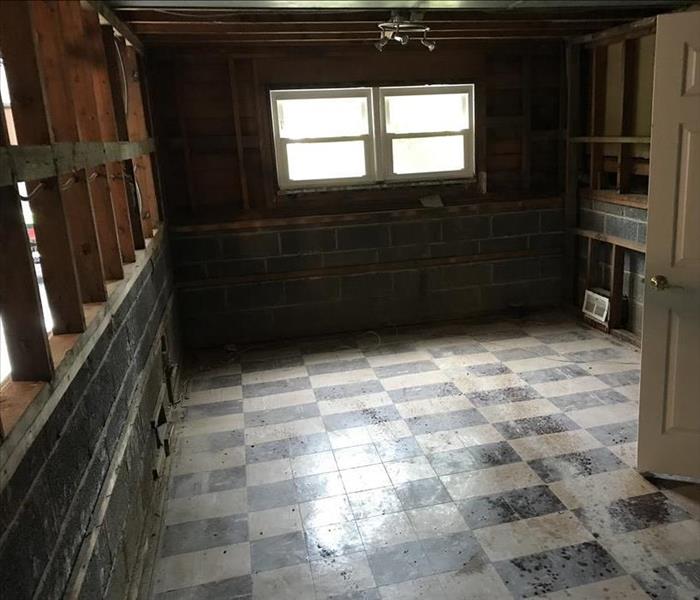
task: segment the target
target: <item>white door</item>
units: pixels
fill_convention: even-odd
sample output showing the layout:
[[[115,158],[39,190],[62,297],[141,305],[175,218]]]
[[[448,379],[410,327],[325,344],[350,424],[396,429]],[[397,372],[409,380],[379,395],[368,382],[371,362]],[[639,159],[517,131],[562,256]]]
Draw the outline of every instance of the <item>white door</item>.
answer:
[[[700,10],[659,16],[657,20],[650,163],[649,212],[642,350],[638,467],[644,472],[700,479]]]

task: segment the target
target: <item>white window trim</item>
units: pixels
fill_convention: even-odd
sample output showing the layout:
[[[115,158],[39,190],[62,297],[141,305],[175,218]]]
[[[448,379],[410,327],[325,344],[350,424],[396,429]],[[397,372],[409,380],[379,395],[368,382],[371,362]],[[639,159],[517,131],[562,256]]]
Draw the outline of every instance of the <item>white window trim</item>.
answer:
[[[278,181],[280,188],[284,190],[303,188],[327,187],[331,185],[346,185],[374,183],[377,181],[374,139],[374,131],[375,119],[373,113],[372,88],[336,88],[332,89],[282,90],[274,90],[270,92]],[[349,98],[357,97],[365,98],[367,102],[368,120],[368,133],[364,135],[352,136],[294,139],[280,137],[279,124],[277,105],[278,100],[315,98]],[[361,177],[294,181],[290,179],[287,160],[287,145],[291,143],[322,143],[335,141],[363,141],[365,148],[365,176]]]
[[[280,191],[290,192],[311,189],[347,186],[369,187],[373,184],[467,179],[473,178],[475,173],[475,158],[474,135],[475,127],[474,84],[449,84],[445,85],[432,85],[348,88],[303,89],[287,90],[270,90],[275,156]],[[287,99],[344,98],[361,97],[367,99],[368,117],[368,135],[294,139],[280,137],[277,101]],[[385,132],[385,97],[417,94],[469,93],[469,128],[464,130],[393,134]],[[289,178],[287,159],[287,145],[291,143],[321,143],[336,141],[363,141],[365,146],[366,174],[359,177],[295,181]],[[392,140],[399,138],[438,137],[443,135],[463,135],[465,166],[462,170],[393,174]]]
[[[418,181],[428,179],[461,179],[473,177],[475,172],[474,147],[474,84],[464,84],[462,85],[435,85],[413,86],[379,87],[377,95],[379,105],[378,110],[380,121],[378,141],[381,145],[382,163],[383,169],[382,176],[385,181]],[[386,121],[385,98],[393,96],[414,95],[418,93],[422,95],[452,93],[467,93],[469,98],[468,108],[469,128],[455,131],[434,131],[415,133],[389,133],[386,129]],[[451,171],[442,171],[399,174],[393,173],[392,139],[408,139],[426,137],[455,136],[461,134],[464,138],[464,156],[465,164],[463,169]]]

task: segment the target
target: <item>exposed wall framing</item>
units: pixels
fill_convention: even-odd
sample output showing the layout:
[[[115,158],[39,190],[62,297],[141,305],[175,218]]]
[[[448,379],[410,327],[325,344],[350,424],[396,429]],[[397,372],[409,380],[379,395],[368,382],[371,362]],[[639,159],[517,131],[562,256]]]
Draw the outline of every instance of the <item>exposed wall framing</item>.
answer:
[[[566,193],[567,223],[569,230],[568,265],[578,274],[572,283],[573,299],[580,305],[585,289],[594,288],[610,297],[611,309],[606,329],[628,328],[639,334],[641,315],[630,316],[635,302],[641,306],[641,297],[633,298],[634,279],[643,275],[633,267],[645,253],[652,83],[655,18],[651,18],[576,39],[567,44],[569,89]],[[578,257],[578,269],[573,269]]]
[[[140,66],[133,45],[126,46],[110,26],[100,26],[100,18],[91,5],[75,2],[7,1],[0,4],[0,50],[11,96],[10,123],[0,122],[0,187],[2,210],[3,258],[0,305],[12,370],[10,382],[0,382],[0,440],[10,425],[2,417],[9,406],[13,423],[34,395],[13,396],[10,389],[21,390],[23,381],[52,381],[54,369],[87,326],[97,304],[106,302],[113,283],[125,278],[124,265],[135,261],[135,249],[144,246],[144,239],[152,237],[160,221],[150,154],[155,150],[145,118],[139,79]],[[54,324],[52,332],[47,333],[39,300],[37,277],[17,183],[26,182],[45,288]]]

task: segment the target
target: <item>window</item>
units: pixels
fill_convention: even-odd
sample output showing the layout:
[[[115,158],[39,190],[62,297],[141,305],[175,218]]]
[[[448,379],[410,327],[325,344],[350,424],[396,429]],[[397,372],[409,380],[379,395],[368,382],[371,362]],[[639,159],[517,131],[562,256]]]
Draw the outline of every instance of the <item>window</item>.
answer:
[[[350,88],[311,90],[278,90],[270,92],[279,187],[284,190],[341,185],[359,185],[383,182],[467,178],[474,176],[474,85],[435,85],[400,87]]]

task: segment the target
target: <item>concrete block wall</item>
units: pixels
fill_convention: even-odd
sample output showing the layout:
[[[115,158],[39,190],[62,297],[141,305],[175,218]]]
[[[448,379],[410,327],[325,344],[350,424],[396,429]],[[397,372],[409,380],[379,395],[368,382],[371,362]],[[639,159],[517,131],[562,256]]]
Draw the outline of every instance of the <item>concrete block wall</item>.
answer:
[[[587,199],[580,199],[579,223],[582,228],[618,237],[642,244],[646,244],[647,222],[647,211],[641,208],[622,206],[606,202]],[[625,256],[623,293],[627,299],[627,311],[625,328],[641,336],[644,292],[645,254],[626,249]],[[593,274],[593,284],[609,289],[611,274],[611,245],[599,242],[595,243],[595,266]],[[586,253],[584,244],[579,244],[578,295],[582,302],[583,295]]]
[[[122,598],[130,577],[135,572],[137,551],[153,489],[151,467],[155,447],[150,430],[150,419],[156,399],[151,381],[162,378],[162,369],[152,355],[160,353],[160,333],[165,329],[169,337],[173,360],[179,360],[178,333],[174,318],[172,276],[164,239],[146,263],[77,373],[10,478],[0,492],[0,597],[16,600],[35,598],[50,599],[67,597],[100,598]],[[92,566],[82,560],[85,571],[79,578],[75,571],[94,528],[104,524],[104,533],[90,555]],[[118,474],[100,515],[95,514],[98,498],[103,497],[108,474]]]
[[[535,307],[556,305],[560,302],[563,222],[559,199],[539,203],[533,209],[522,203],[495,203],[486,209],[478,206],[373,214],[351,222],[342,217],[319,224],[297,224],[238,231],[173,232],[173,252],[183,333],[187,344],[198,347],[336,332],[427,321],[444,320],[507,309],[511,305]]]

